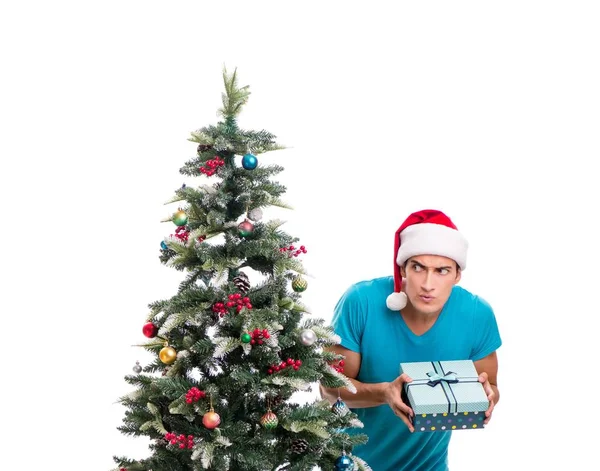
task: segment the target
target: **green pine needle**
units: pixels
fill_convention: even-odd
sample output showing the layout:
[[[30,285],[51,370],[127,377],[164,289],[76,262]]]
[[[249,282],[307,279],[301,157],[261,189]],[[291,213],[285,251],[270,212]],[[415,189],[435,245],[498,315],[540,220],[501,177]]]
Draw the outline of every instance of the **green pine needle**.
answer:
[[[233,73],[228,73],[225,67],[223,69],[223,78],[225,89],[225,91],[222,95],[222,100],[223,106],[219,111],[220,115],[226,118],[236,118],[240,113],[242,108],[247,102],[250,95],[249,86],[238,87],[237,72],[237,67]]]

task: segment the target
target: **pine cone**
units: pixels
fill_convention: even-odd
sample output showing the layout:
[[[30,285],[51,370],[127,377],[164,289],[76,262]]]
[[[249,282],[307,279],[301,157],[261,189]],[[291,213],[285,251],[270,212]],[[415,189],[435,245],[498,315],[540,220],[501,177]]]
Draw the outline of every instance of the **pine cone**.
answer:
[[[248,278],[246,274],[240,271],[237,277],[233,278],[233,282],[238,289],[243,293],[247,293],[250,287],[250,283]]]
[[[198,153],[204,152],[209,150],[213,148],[211,147],[213,146],[204,144],[199,144],[197,149]]]
[[[277,407],[283,403],[284,401],[284,397],[281,395],[275,395],[277,396],[270,397],[270,401],[271,407]]]
[[[307,451],[308,447],[308,442],[304,439],[297,439],[292,442],[291,449],[292,452],[297,454],[301,454]]]

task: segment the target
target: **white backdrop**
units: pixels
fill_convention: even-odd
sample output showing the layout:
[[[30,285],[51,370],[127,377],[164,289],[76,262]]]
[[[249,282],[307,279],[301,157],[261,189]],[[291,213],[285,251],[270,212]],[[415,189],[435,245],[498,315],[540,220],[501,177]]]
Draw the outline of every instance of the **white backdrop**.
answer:
[[[146,455],[146,441],[122,436],[117,430],[124,412],[114,401],[129,390],[122,377],[147,356],[132,344],[145,341],[140,331],[150,302],[173,295],[183,275],[158,263],[159,242],[174,226],[158,222],[174,209],[163,204],[182,183],[197,184],[177,171],[196,149],[187,139],[191,131],[216,121],[222,88],[221,67],[238,68],[241,84],[250,84],[252,95],[239,121],[242,128],[270,130],[290,149],[259,157],[260,162],[278,162],[287,170],[277,178],[289,188],[285,197],[295,211],[265,212],[265,217],[284,217],[286,231],[299,237],[309,252],[302,258],[312,275],[304,299],[315,315],[330,319],[334,304],[351,282],[392,273],[393,233],[409,212],[431,206],[446,211],[470,240],[469,266],[460,284],[486,298],[495,309],[504,344],[499,352],[501,401],[486,431],[455,433],[450,451],[452,471],[524,469],[587,469],[596,459],[592,444],[598,377],[592,362],[597,358],[595,321],[598,314],[598,231],[594,222],[599,194],[595,167],[599,152],[599,7],[592,1],[416,2],[315,2],[168,2],[96,2],[12,2],[0,6],[0,85],[2,244],[2,320],[4,350],[0,469],[10,469],[27,456],[20,469],[105,470],[112,467],[112,454]]]

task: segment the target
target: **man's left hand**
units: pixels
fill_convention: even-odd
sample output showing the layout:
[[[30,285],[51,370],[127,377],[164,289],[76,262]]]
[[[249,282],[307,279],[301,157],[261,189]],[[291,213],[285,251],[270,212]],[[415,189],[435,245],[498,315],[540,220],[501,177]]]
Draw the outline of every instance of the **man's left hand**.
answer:
[[[484,390],[487,396],[488,400],[490,404],[489,407],[485,413],[486,419],[484,420],[484,424],[487,425],[491,418],[495,403],[495,393],[489,381],[487,372],[484,372],[479,375],[478,379],[483,385]]]

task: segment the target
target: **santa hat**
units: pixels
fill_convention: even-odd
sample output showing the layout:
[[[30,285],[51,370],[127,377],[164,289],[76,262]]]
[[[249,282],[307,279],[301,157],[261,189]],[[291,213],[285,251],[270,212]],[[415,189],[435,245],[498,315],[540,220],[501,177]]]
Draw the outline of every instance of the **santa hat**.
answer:
[[[410,215],[395,233],[394,250],[394,292],[387,297],[386,304],[389,309],[399,311],[407,305],[407,296],[402,290],[402,279],[400,271],[400,267],[410,258],[417,255],[435,255],[447,257],[455,261],[463,271],[466,267],[468,243],[466,239],[458,230],[449,217],[439,210],[421,210]]]

